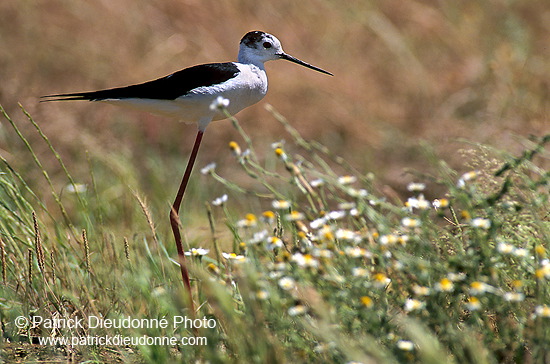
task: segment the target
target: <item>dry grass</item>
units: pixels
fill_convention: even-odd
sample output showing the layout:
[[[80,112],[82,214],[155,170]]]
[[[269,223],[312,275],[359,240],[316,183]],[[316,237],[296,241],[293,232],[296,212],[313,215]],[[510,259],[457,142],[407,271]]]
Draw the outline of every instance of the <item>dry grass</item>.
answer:
[[[83,150],[100,148],[116,152],[125,151],[136,160],[146,158],[140,146],[149,144],[158,154],[183,159],[190,147],[195,128],[153,116],[99,105],[77,104],[38,104],[38,96],[50,93],[89,90],[138,82],[158,77],[193,64],[235,59],[239,38],[250,29],[262,29],[277,35],[290,53],[332,71],[337,76],[328,78],[283,62],[268,64],[271,90],[263,102],[238,115],[244,126],[255,140],[272,140],[283,134],[280,125],[261,107],[268,102],[288,118],[305,137],[318,140],[364,169],[376,171],[380,178],[394,188],[399,186],[404,167],[423,169],[427,165],[419,155],[418,140],[426,140],[458,167],[461,159],[453,156],[461,146],[455,139],[464,137],[474,141],[504,145],[513,153],[521,148],[514,135],[542,134],[547,127],[550,49],[546,45],[549,33],[550,6],[544,1],[514,2],[503,1],[452,3],[432,1],[334,2],[328,1],[296,2],[287,0],[278,2],[156,1],[98,1],[91,3],[49,0],[25,2],[3,2],[0,6],[0,28],[3,50],[0,56],[0,101],[12,116],[20,101],[51,137],[68,163],[85,165]],[[200,159],[205,162],[224,154],[229,140],[237,137],[226,121],[210,127]]]

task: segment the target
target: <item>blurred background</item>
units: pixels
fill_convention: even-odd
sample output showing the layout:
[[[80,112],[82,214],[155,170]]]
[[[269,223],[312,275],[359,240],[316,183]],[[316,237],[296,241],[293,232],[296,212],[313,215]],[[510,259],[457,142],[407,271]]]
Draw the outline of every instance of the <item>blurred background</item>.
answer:
[[[398,193],[412,177],[403,173],[408,167],[422,172],[430,168],[421,144],[430,145],[438,155],[460,170],[466,168],[462,149],[469,147],[461,138],[494,146],[513,153],[523,150],[522,138],[549,133],[550,39],[550,1],[544,0],[403,1],[399,0],[368,1],[294,0],[260,1],[234,0],[107,0],[85,1],[60,0],[0,1],[0,101],[39,154],[48,148],[21,112],[18,102],[31,114],[60,153],[71,173],[87,175],[87,153],[121,154],[143,170],[142,189],[149,189],[147,176],[156,172],[152,166],[160,160],[168,161],[166,174],[175,178],[166,199],[174,193],[195,136],[195,127],[160,117],[107,105],[83,102],[38,103],[41,95],[108,88],[151,80],[195,64],[236,60],[240,38],[250,30],[264,30],[280,38],[286,52],[335,74],[332,78],[284,61],[267,63],[270,91],[262,102],[236,115],[257,146],[289,137],[264,106],[269,103],[308,139],[318,140],[364,173],[373,172],[381,183]],[[197,167],[216,161],[224,174],[231,176],[235,164],[223,165],[231,156],[227,144],[232,140],[243,142],[227,120],[209,125]],[[5,120],[0,125],[0,154],[26,172],[26,178],[39,180],[42,176]],[[62,172],[52,155],[42,161],[53,177]]]

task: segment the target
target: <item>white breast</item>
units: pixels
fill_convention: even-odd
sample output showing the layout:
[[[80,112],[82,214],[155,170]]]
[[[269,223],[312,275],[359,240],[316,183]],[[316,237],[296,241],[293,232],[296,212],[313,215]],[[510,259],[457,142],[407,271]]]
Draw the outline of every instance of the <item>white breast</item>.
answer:
[[[208,87],[200,87],[193,90],[187,95],[179,99],[185,102],[196,102],[204,103],[207,109],[217,96],[221,96],[229,100],[228,110],[231,115],[235,115],[242,110],[260,101],[266,95],[268,87],[267,76],[265,70],[254,65],[236,63],[240,71],[237,77],[231,79],[223,83]],[[227,118],[220,112],[212,114],[212,120],[221,120]],[[200,115],[204,115],[205,109],[201,107],[202,111]]]

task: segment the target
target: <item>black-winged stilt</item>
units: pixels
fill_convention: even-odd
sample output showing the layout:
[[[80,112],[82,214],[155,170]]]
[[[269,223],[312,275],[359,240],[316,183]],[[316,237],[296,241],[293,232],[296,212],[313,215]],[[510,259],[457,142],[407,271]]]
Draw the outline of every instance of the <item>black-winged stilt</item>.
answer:
[[[181,183],[170,213],[170,220],[177,247],[182,277],[190,296],[191,308],[193,305],[189,277],[185,262],[185,257],[179,227],[179,209],[206,127],[211,121],[225,119],[226,115],[222,110],[222,106],[232,115],[260,101],[267,93],[268,83],[264,62],[283,59],[332,76],[331,73],[302,61],[285,53],[279,40],[273,35],[259,31],[253,31],[246,34],[241,40],[237,62],[214,63],[198,65],[184,69],[164,77],[147,82],[128,86],[89,92],[81,92],[43,96],[43,101],[82,100],[97,101],[126,106],[179,119],[185,121],[198,123],[198,133]]]

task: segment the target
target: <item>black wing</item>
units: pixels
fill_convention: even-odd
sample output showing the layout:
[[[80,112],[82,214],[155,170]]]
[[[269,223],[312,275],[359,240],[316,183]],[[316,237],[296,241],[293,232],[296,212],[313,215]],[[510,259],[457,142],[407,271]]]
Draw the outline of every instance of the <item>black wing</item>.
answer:
[[[173,100],[187,94],[192,90],[198,87],[209,86],[222,83],[238,75],[239,71],[237,65],[231,62],[225,63],[215,63],[199,65],[187,68],[161,78],[143,83],[122,87],[89,92],[83,92],[42,96],[43,101],[80,100],[99,101],[109,99],[123,99],[132,98],[155,99]]]

